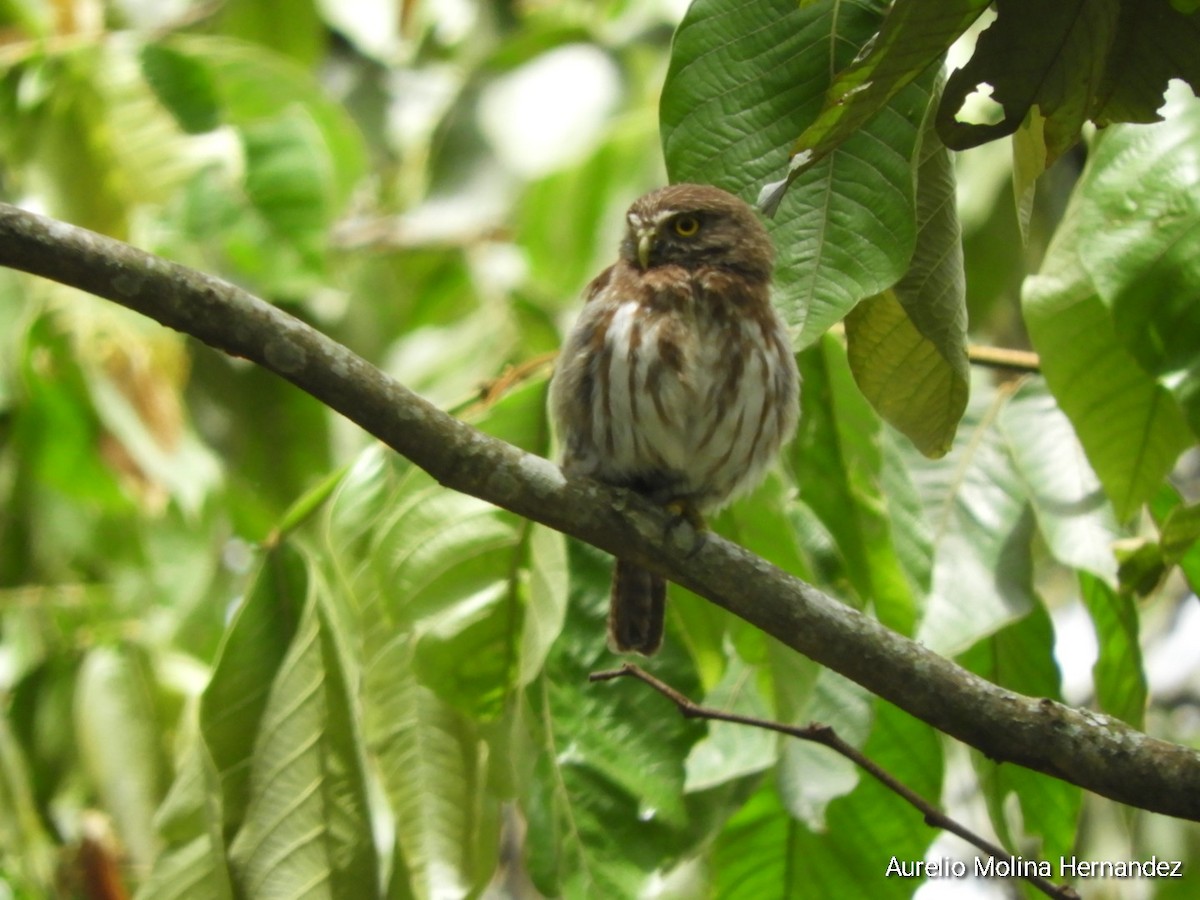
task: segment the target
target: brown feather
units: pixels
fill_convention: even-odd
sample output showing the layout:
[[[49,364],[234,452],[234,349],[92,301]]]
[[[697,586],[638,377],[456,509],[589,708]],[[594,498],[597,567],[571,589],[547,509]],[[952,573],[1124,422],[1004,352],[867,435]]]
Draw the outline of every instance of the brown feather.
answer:
[[[648,656],[657,652],[663,640],[666,584],[664,579],[642,568],[618,559],[614,568],[608,624],[608,646],[616,653],[636,652]]]

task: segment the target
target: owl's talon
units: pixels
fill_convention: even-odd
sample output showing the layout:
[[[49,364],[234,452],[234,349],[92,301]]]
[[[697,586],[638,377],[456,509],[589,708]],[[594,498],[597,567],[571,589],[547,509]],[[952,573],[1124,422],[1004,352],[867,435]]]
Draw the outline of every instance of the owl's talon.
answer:
[[[698,532],[708,530],[708,526],[699,510],[686,499],[674,499],[665,504],[666,509],[674,521],[685,520]]]
[[[708,526],[698,509],[686,499],[676,499],[664,504],[670,518],[667,528],[667,536],[671,544],[686,550],[688,557],[693,556],[701,550],[707,540]]]

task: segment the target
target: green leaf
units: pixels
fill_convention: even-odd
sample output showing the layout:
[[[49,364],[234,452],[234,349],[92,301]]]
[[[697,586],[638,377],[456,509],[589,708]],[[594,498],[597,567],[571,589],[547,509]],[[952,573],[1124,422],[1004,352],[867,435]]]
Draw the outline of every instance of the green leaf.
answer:
[[[831,804],[857,790],[865,776],[850,760],[814,742],[793,739],[783,741],[782,756],[778,770],[778,789],[786,807],[794,817],[815,832],[828,831],[828,817]],[[798,723],[818,722],[833,728],[842,739],[860,748],[867,742],[874,724],[876,705],[867,690],[828,670],[820,670]]]
[[[1041,382],[1030,380],[1023,383],[1000,414],[1000,426],[1017,469],[1027,489],[1040,530],[1055,558],[1066,565],[1089,572],[1111,585],[1115,584],[1117,568],[1113,545],[1121,536],[1115,516],[1069,422]]]
[[[175,189],[196,171],[198,163],[173,119],[154,98],[145,80],[139,74],[134,42],[70,43],[57,52],[26,52],[0,82],[0,145],[18,190],[38,197],[50,215],[122,239],[129,239],[135,208],[166,201]]]
[[[287,111],[296,107],[304,111],[303,119],[315,129],[318,138],[307,146],[314,158],[308,165],[321,169],[324,182],[328,184],[335,213],[345,203],[365,171],[366,153],[361,134],[346,109],[332,100],[309,71],[287,59],[263,52],[262,48],[226,38],[197,35],[175,35],[164,45],[192,57],[207,67],[213,78],[226,122],[235,127],[288,115],[299,117],[299,113]]]
[[[684,791],[698,792],[735,779],[764,770],[775,762],[777,755],[777,739],[774,733],[766,730],[728,722],[709,721],[707,736],[692,747],[686,761]],[[761,719],[769,719],[772,714],[756,680],[757,671],[736,657],[727,666],[724,678],[704,697],[703,706]]]
[[[854,62],[839,72],[827,91],[824,105],[816,120],[797,138],[792,156],[805,155],[805,168],[819,161],[853,135],[884,108],[897,92],[927,69],[938,64],[945,51],[988,7],[992,0],[947,0],[933,4],[922,0],[897,0],[886,14],[878,33]]]
[[[985,382],[977,379],[969,406],[950,453],[935,463],[911,455],[911,472],[925,507],[925,517],[933,536],[934,557],[933,586],[917,635],[917,640],[941,652],[956,652],[1028,611],[1033,601],[1031,543],[1033,521],[1025,489],[1013,463],[997,419],[1010,394],[1008,390],[988,390]]]
[[[154,695],[155,687],[146,657],[134,647],[98,647],[89,652],[79,669],[74,714],[82,761],[104,803],[104,808],[112,815],[124,847],[138,865],[149,866],[158,851],[158,840],[153,825],[154,812],[164,793],[165,760],[161,738],[163,729]]]
[[[536,731],[533,770],[522,803],[532,837],[527,846],[529,874],[542,893],[569,897],[636,896],[651,874],[696,845],[700,824],[716,812],[688,803],[683,792],[685,758],[693,744],[704,735],[703,725],[682,719],[663,696],[630,679],[589,684],[588,673],[614,665],[603,639],[611,569],[609,557],[585,545],[568,542],[572,589],[564,631],[552,650],[542,676],[526,693]],[[690,696],[699,696],[695,672],[680,643],[669,638],[655,660],[655,674]]]
[[[441,699],[469,714],[488,719],[500,714],[517,678],[523,616],[530,527],[508,513],[472,497],[447,491],[422,471],[386,451],[373,448],[364,452],[334,494],[320,536],[327,549],[322,561],[346,627],[362,645],[368,658],[400,634],[415,635],[414,664],[421,684],[435,691]],[[539,593],[536,628],[550,628],[560,599]],[[547,630],[528,646],[532,653],[543,654],[552,636]],[[554,582],[540,581],[537,590],[561,588],[561,571]],[[524,410],[528,396],[513,398],[514,411]],[[554,554],[541,544],[538,553]],[[526,665],[541,664],[536,655]]]
[[[911,561],[902,557],[890,514],[894,512],[912,522],[918,517],[916,500],[902,491],[884,491],[898,471],[886,464],[881,424],[855,387],[843,352],[835,339],[827,337],[819,351],[803,354],[800,360],[804,384],[800,430],[791,450],[793,468],[798,474],[800,496],[832,534],[843,559],[840,577],[847,579],[857,593],[859,604],[871,604],[880,620],[903,633],[912,633],[919,612],[915,588],[922,576],[909,565]]]
[[[200,736],[196,734],[177,771],[175,781],[159,809],[155,824],[165,846],[138,891],[137,900],[233,900],[234,894],[227,862],[220,806],[220,786],[216,771]]]
[[[303,256],[315,258],[319,254],[326,227],[335,209],[335,192],[327,162],[323,157],[319,127],[304,107],[293,106],[281,110],[276,116],[245,123],[240,130],[246,161],[245,187],[249,200],[260,213],[278,238],[294,244]]]
[[[1042,858],[1053,861],[1076,850],[1077,831],[1082,803],[1082,790],[1067,782],[1011,764],[995,762],[978,753],[972,753],[972,760],[982,786],[993,825],[1004,846],[1016,853],[1024,853],[1031,836],[1040,841],[1034,852]],[[1029,696],[1060,699],[1060,677],[1054,656],[1054,632],[1049,616],[1039,603],[1028,615],[981,641],[959,658],[962,665],[993,682]]]
[[[766,781],[758,790],[730,819],[714,844],[711,857],[715,895],[725,900],[759,900],[766,897],[803,896],[808,887],[802,884],[800,874],[794,869],[795,847],[793,836],[801,827],[785,810],[773,785]]]
[[[753,201],[766,181],[784,170],[789,146],[819,111],[831,78],[877,30],[887,4],[868,0],[800,7],[790,0],[772,0],[749,4],[732,0],[701,0],[691,5],[676,34],[660,108],[664,152],[671,180],[713,183]],[[885,290],[905,272],[915,244],[913,158],[930,93],[931,73],[900,91],[886,109],[826,159],[802,174],[792,185],[770,227],[778,250],[775,298],[800,347],[811,343],[862,299]]]
[[[561,632],[565,618],[569,584],[565,538],[562,534],[546,527],[534,524],[531,528],[529,540],[529,562],[530,570],[527,602],[521,637],[518,683],[521,687],[529,686],[540,672],[555,640]]]
[[[312,0],[303,0],[297,3],[286,0],[232,0],[223,4],[218,13],[219,31],[249,41],[294,58],[300,62],[311,64],[316,62],[325,46],[327,38],[325,29]]]
[[[1036,0],[996,0],[998,18],[979,38],[971,61],[951,74],[937,114],[938,128],[944,142],[953,149],[962,150],[1013,133],[1035,104],[1045,119],[1045,136],[1049,164],[1076,141],[1082,125],[1096,108],[1104,87],[1106,52],[1118,28],[1120,0],[1064,0],[1049,6]],[[991,100],[1003,108],[1003,118],[995,124],[970,123],[957,119],[965,101],[982,84],[991,85]]]
[[[1116,334],[1137,362],[1171,392],[1183,410],[1193,434],[1200,437],[1200,301],[1200,185],[1200,101],[1173,91],[1162,124],[1112,127],[1099,137],[1080,187],[1079,252],[1083,264],[1102,300],[1111,307]]]
[[[1086,573],[1080,573],[1081,594],[1096,630],[1099,652],[1093,671],[1097,702],[1101,710],[1126,722],[1138,729],[1143,728],[1148,691],[1139,641],[1139,615],[1134,599],[1127,594],[1117,592],[1100,580]]]
[[[893,856],[908,860],[922,859],[937,832],[924,824],[921,813],[881,783],[864,773],[854,791],[831,802],[826,815],[826,827],[821,831],[797,828],[791,850],[796,879],[806,895],[832,897],[911,898],[914,885],[901,878],[883,877]],[[876,701],[872,734],[862,747],[863,753],[900,782],[930,802],[936,802],[942,787],[942,750],[938,732],[889,704]]]
[[[859,304],[845,320],[849,362],[859,387],[881,416],[904,434],[927,456],[938,457],[948,452],[968,398],[969,370],[966,349],[967,316],[961,235],[956,210],[954,169],[948,153],[934,132],[929,117],[924,128],[917,179],[917,245],[909,269],[893,288]]]
[[[140,57],[143,75],[159,100],[171,113],[186,134],[201,134],[211,131],[220,125],[221,111],[215,85],[207,67],[195,58],[165,45],[152,43],[142,46]]]
[[[367,795],[362,742],[341,651],[319,597],[312,592],[300,624],[271,685],[251,757],[247,782],[248,794],[243,822],[229,849],[229,862],[240,897],[380,897],[379,872]]]
[[[414,642],[410,636],[400,635],[373,655],[364,669],[363,688],[366,741],[395,819],[397,846],[406,880],[403,895],[418,898],[471,895],[486,883],[495,866],[497,815],[495,797],[489,796],[486,775],[488,751],[473,722],[420,683],[415,675]]]
[[[1167,564],[1178,565],[1194,593],[1200,586],[1200,504],[1184,504],[1177,490],[1169,484],[1164,484],[1152,502],[1151,511],[1160,532],[1157,561],[1164,569]]]
[[[1070,419],[1089,460],[1110,499],[1120,521],[1126,521],[1153,495],[1181,452],[1193,442],[1178,404],[1168,391],[1154,381],[1132,357],[1117,334],[1113,319],[1082,264],[1081,255],[1084,203],[1076,193],[1047,251],[1040,274],[1027,278],[1023,293],[1023,308],[1030,337],[1040,357],[1042,372],[1060,407]]]
[[[221,805],[227,837],[231,837],[243,821],[248,800],[255,741],[266,708],[272,684],[292,641],[308,590],[308,576],[304,559],[286,542],[266,555],[222,642],[212,676],[200,702],[200,728],[221,785]]]
[[[724,898],[791,897],[795,896],[910,898],[916,885],[903,879],[883,876],[893,855],[905,860],[921,859],[936,833],[922,824],[920,812],[875,780],[863,773],[854,791],[830,803],[824,829],[811,828],[788,815],[769,781],[731,817],[716,840],[711,859],[717,896]],[[887,704],[877,704],[875,724],[863,752],[908,787],[935,804],[941,788],[942,754],[937,732]],[[844,760],[822,746],[791,740],[788,748],[811,748],[811,756]],[[778,789],[786,794],[786,784]]]
[[[1200,60],[1193,50],[1200,41],[1200,18],[1172,7],[1168,0],[1068,0],[1048,5],[1037,0],[997,0],[997,20],[980,37],[970,61],[952,74],[938,111],[938,129],[947,146],[961,150],[1013,133],[1034,107],[1045,120],[1043,133],[1047,166],[1077,141],[1082,125],[1090,119],[1100,125],[1121,121],[1154,122],[1169,80],[1176,77],[1200,87]],[[1002,118],[996,123],[974,123],[957,119],[967,98],[984,84],[991,87],[991,100],[1003,108]]]
[[[379,561],[372,574],[374,589],[388,608],[388,618],[401,628],[415,630],[420,638],[415,659],[421,671],[421,681],[451,703],[486,717],[498,713],[512,678],[513,648],[520,613],[512,579],[521,556],[522,534],[512,516],[473,498],[445,491],[424,473],[414,470],[397,487],[393,510],[378,530],[373,551]],[[374,624],[378,630],[386,619]]]

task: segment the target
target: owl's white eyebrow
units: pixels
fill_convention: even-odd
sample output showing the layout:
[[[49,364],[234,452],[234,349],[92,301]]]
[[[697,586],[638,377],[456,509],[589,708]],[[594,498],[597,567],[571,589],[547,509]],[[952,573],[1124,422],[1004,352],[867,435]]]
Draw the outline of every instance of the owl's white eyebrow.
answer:
[[[658,225],[680,214],[680,210],[676,209],[667,209],[656,212],[654,215],[652,221],[654,225]]]
[[[639,213],[630,213],[628,216],[629,223],[635,228],[644,227],[648,224],[652,225],[656,227],[666,221],[680,214],[680,210],[676,209],[667,209],[657,211],[648,219]]]

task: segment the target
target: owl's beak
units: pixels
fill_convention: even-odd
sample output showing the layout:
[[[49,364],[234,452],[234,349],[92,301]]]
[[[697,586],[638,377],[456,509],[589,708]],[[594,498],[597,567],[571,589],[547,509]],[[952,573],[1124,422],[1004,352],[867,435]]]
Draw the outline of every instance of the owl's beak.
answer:
[[[643,229],[639,228],[637,231],[637,257],[641,268],[644,270],[648,268],[650,256],[653,248],[656,232],[655,228]]]

